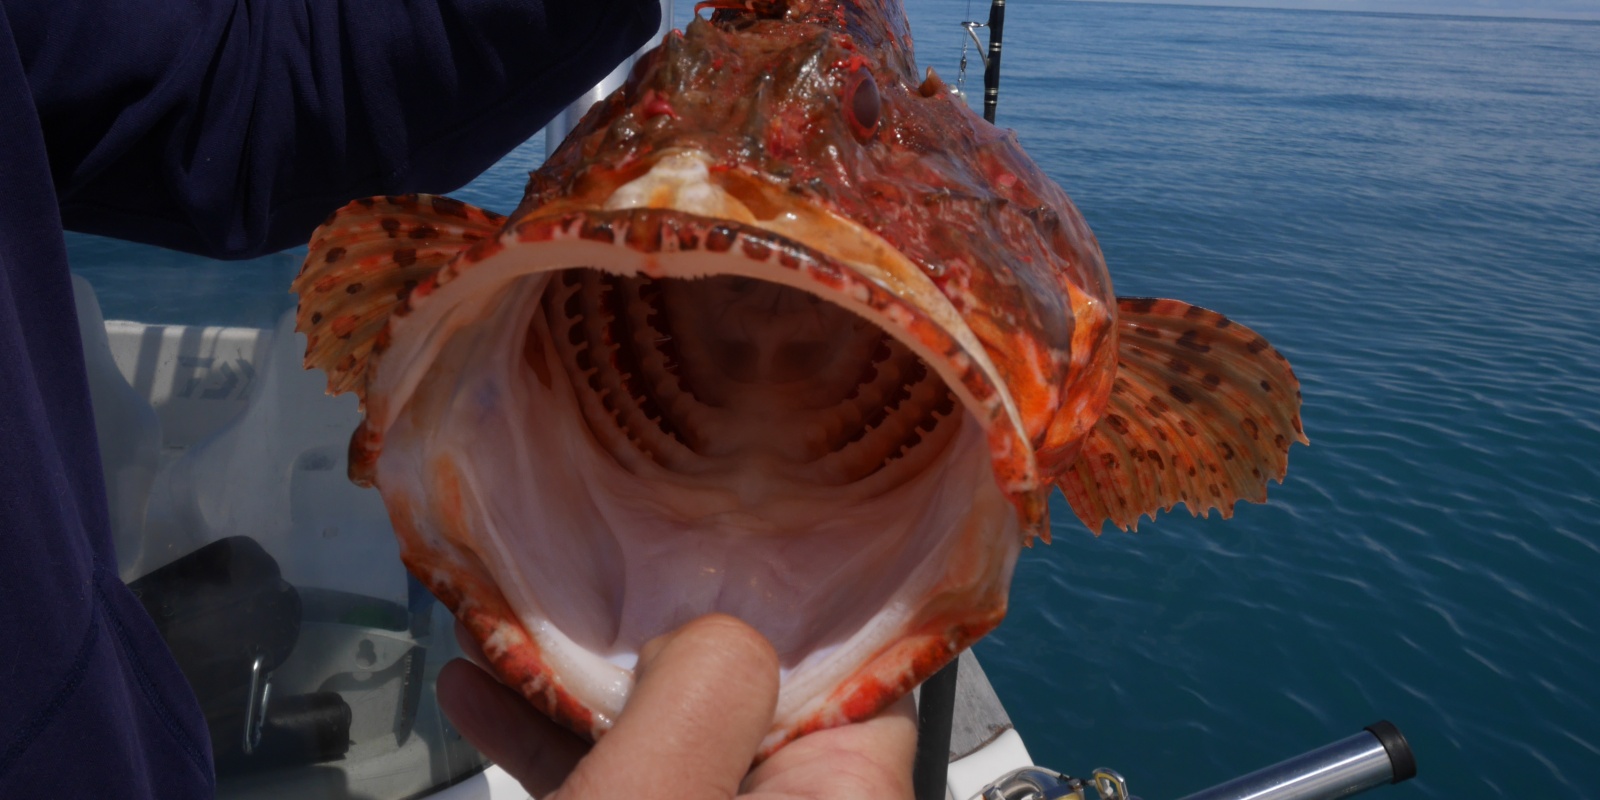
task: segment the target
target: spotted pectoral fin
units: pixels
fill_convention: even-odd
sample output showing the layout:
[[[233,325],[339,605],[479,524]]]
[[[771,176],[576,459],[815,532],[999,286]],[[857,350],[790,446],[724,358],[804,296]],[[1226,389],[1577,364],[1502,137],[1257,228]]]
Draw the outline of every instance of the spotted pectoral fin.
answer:
[[[358,199],[335,212],[313,235],[309,254],[291,289],[300,296],[296,329],[308,336],[305,366],[325,370],[331,395],[355,390],[364,402],[368,356],[393,311],[408,300],[413,289],[431,277],[455,255],[477,242],[494,237],[505,220],[502,216],[444,197],[425,194]]]
[[[1265,501],[1267,480],[1282,480],[1287,470],[1287,453],[1292,442],[1309,443],[1301,430],[1299,385],[1287,361],[1259,335],[1217,313],[1171,299],[1118,298],[1118,371],[1106,410],[1084,443],[1079,457],[1058,482],[1078,517],[1096,533],[1107,519],[1120,528],[1136,527],[1141,515],[1169,509],[1181,500],[1197,516],[1217,507],[1226,518],[1237,500]]]

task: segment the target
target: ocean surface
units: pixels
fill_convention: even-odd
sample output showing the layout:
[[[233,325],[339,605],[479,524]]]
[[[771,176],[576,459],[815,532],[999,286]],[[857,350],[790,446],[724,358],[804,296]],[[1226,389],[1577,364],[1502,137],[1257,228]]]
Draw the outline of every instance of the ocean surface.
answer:
[[[1011,615],[976,651],[1038,762],[1076,775],[1110,765],[1146,800],[1172,799],[1389,719],[1401,727],[1417,752],[1421,777],[1373,796],[1586,798],[1600,795],[1600,329],[1600,23],[1025,1],[1009,6],[999,120],[1070,193],[1095,229],[1120,293],[1176,297],[1220,310],[1267,336],[1292,362],[1303,384],[1310,448],[1294,448],[1289,478],[1263,506],[1241,505],[1232,520],[1194,519],[1181,511],[1095,539],[1058,503],[1055,544],[1026,552],[1016,574]],[[95,284],[109,318],[267,326],[293,302],[286,291],[298,254],[228,265],[75,235],[73,263]],[[913,1],[919,60],[955,81],[964,19],[988,13],[959,0]],[[506,212],[544,152],[538,136],[457,197]],[[967,87],[977,97],[982,73],[973,54]]]

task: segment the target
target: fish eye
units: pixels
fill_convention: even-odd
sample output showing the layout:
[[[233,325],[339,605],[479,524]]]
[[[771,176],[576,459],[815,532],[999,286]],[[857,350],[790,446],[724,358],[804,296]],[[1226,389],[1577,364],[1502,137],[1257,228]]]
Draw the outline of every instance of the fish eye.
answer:
[[[872,138],[876,132],[881,116],[881,97],[874,78],[869,70],[861,69],[850,79],[844,98],[844,109],[847,120],[855,137],[863,143]]]

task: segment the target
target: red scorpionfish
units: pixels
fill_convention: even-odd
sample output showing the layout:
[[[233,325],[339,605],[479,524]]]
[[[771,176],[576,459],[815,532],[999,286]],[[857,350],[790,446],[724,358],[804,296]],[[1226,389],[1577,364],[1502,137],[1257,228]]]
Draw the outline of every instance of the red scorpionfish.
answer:
[[[408,568],[463,620],[502,680],[555,720],[588,737],[602,736],[625,704],[640,645],[708,611],[737,615],[767,636],[782,660],[781,695],[763,755],[808,732],[867,718],[905,694],[1002,621],[1018,549],[1049,532],[1046,500],[1056,486],[1091,531],[1184,503],[1196,514],[1265,498],[1267,480],[1284,478],[1290,442],[1302,441],[1298,384],[1287,362],[1259,335],[1215,312],[1173,300],[1116,297],[1096,241],[1075,206],[1006,132],[981,120],[932,73],[916,74],[907,22],[898,0],[719,0],[641,59],[624,87],[594,107],[538,172],[510,218],[439,196],[378,197],[351,202],[316,231],[295,288],[309,366],[327,371],[330,391],[358,393],[365,416],[350,445],[351,479],[381,490]]]

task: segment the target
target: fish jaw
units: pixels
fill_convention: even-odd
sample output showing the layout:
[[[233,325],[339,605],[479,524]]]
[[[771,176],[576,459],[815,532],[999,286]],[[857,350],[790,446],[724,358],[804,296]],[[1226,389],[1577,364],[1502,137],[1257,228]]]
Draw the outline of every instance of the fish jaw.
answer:
[[[995,465],[1026,477],[1033,469],[1006,408],[1005,395],[952,331],[873,264],[843,261],[757,226],[665,208],[630,207],[527,217],[508,224],[499,238],[471,248],[415,291],[389,324],[365,395],[368,417],[352,444],[352,465],[366,464],[387,502],[407,566],[463,619],[502,679],[559,722],[593,737],[608,729],[626,701],[638,645],[700,614],[718,611],[739,615],[773,640],[785,664],[778,708],[763,754],[807,732],[869,717],[907,692],[1003,619],[1011,571],[1033,519]],[[679,483],[647,451],[671,445],[651,440],[636,448],[593,421],[557,335],[535,345],[529,331],[541,325],[558,333],[555,306],[579,266],[590,282],[617,279],[749,279],[797,289],[868,321],[894,339],[897,351],[939,373],[918,387],[941,383],[955,400],[920,444],[879,471],[841,485],[801,488],[755,463],[723,464]],[[755,589],[698,577],[697,569],[746,578]],[[716,556],[682,557],[682,548]],[[801,623],[776,619],[793,611]]]

